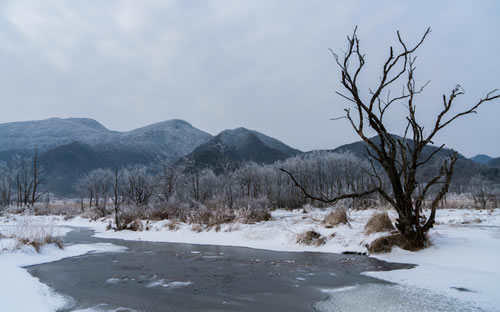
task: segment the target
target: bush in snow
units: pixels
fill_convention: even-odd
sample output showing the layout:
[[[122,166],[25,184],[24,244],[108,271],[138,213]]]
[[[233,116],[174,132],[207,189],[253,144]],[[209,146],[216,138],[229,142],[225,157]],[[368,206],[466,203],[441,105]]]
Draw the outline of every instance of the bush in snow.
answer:
[[[399,234],[393,234],[386,236],[381,237],[376,239],[369,244],[367,248],[370,253],[386,253],[391,252],[392,248],[396,246],[406,250],[414,251],[419,250],[412,247],[412,246],[402,235],[398,233]],[[426,245],[422,248],[428,248],[429,242],[428,239]]]
[[[168,230],[172,231],[176,231],[179,230],[179,225],[177,221],[173,220],[169,222],[164,225],[164,226],[168,228]]]
[[[27,218],[19,221],[17,223],[14,227],[2,233],[3,237],[13,239],[17,242],[16,248],[19,248],[25,245],[28,246],[32,246],[38,253],[43,245],[54,244],[61,249],[63,249],[63,242],[56,234],[53,226],[49,224],[34,223]]]
[[[133,221],[125,226],[125,229],[133,231],[142,231],[144,230],[144,226],[141,220],[137,219]]]
[[[267,221],[271,220],[270,207],[270,201],[266,198],[263,197],[258,199],[244,198],[240,199],[237,203],[238,211],[238,219],[243,223],[250,224],[263,221]]]
[[[320,246],[325,244],[326,242],[326,238],[320,234],[314,231],[310,230],[299,234],[298,233],[296,242],[299,244],[311,246]]]
[[[324,219],[323,222],[327,228],[333,227],[338,225],[341,224],[347,224],[349,223],[347,214],[347,210],[345,208],[341,208],[339,207],[330,212]]]
[[[387,212],[383,212],[379,213],[376,213],[372,215],[365,226],[365,233],[368,235],[373,233],[382,232],[388,232],[394,230],[395,230],[392,221],[391,221]]]
[[[58,248],[63,249],[63,243],[61,239],[50,235],[45,235],[47,236],[36,238],[17,238],[19,245],[26,245],[31,246],[37,251],[35,252],[40,252],[41,247],[45,245],[51,244],[55,244]]]

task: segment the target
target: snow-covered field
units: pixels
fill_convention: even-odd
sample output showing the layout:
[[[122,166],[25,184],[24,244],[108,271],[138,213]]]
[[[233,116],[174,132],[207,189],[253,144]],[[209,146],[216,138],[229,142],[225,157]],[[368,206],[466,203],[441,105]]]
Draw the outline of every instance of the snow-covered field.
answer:
[[[396,248],[390,254],[373,255],[378,258],[393,262],[413,263],[418,265],[415,269],[384,272],[368,272],[364,274],[401,284],[412,289],[424,289],[428,292],[472,303],[488,311],[500,311],[500,224],[500,208],[493,211],[482,211],[466,209],[441,209],[437,215],[437,224],[430,234],[432,246],[424,250],[416,252],[409,252]],[[306,251],[338,253],[346,251],[366,252],[366,244],[386,233],[364,235],[364,226],[375,210],[353,211],[349,214],[351,224],[338,226],[328,229],[321,222],[328,211],[317,209],[311,209],[305,214],[302,210],[292,211],[277,210],[273,212],[271,221],[254,224],[223,224],[218,232],[213,229],[193,232],[191,225],[178,223],[175,230],[169,230],[170,221],[144,222],[145,231],[140,232],[126,231],[106,231],[106,226],[112,219],[104,219],[94,222],[79,217],[68,220],[58,217],[28,217],[36,222],[47,222],[61,226],[82,226],[94,228],[97,237],[118,239],[250,247],[279,251]],[[54,295],[47,295],[51,292],[19,267],[25,265],[49,261],[75,254],[84,253],[99,246],[84,246],[80,245],[60,251],[48,246],[40,255],[24,251],[10,251],[0,256],[0,263],[8,263],[19,270],[18,274],[25,274],[23,281],[31,283],[32,294],[44,302],[47,311],[63,303],[65,299]],[[296,235],[309,230],[313,230],[329,238],[323,246],[306,246],[297,244]],[[7,218],[0,218],[0,229],[5,228],[19,220],[20,216],[11,216]],[[101,246],[103,250],[112,249],[112,246]],[[390,215],[394,220],[396,216],[391,210]]]

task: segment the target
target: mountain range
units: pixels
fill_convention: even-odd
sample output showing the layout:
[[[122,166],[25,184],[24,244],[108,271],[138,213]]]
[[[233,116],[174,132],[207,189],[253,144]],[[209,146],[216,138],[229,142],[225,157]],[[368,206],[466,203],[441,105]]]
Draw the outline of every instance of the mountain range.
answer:
[[[188,170],[196,170],[210,168],[217,172],[237,167],[243,163],[250,161],[262,164],[267,164],[302,154],[300,150],[291,147],[276,139],[256,131],[244,128],[225,130],[214,136],[193,126],[185,121],[177,119],[168,120],[125,132],[109,130],[96,120],[84,118],[52,118],[44,120],[6,123],[0,125],[0,161],[10,162],[20,156],[32,156],[35,149],[38,150],[40,162],[45,171],[45,186],[47,190],[60,195],[67,195],[74,192],[74,182],[86,173],[96,168],[117,168],[141,164],[146,165],[163,160],[171,164],[183,166]],[[460,154],[457,166],[458,176],[470,176],[492,167],[500,168],[500,158],[494,158],[484,155],[479,155],[469,160]],[[359,157],[367,157],[365,142],[355,142],[328,151],[337,152],[349,152]],[[437,156],[447,156],[452,150],[443,149]],[[427,146],[424,155],[431,152],[437,147]]]
[[[228,168],[233,168],[242,163],[251,161],[262,164],[268,164],[294,156],[302,152],[287,145],[273,138],[258,132],[244,128],[238,128],[231,130],[225,130],[207,142],[200,145],[192,152],[178,161],[178,164],[192,169],[211,168],[216,172],[220,172]]]
[[[211,139],[211,135],[194,127],[186,121],[175,119],[153,124],[148,126],[125,132],[112,131],[93,119],[81,118],[52,118],[44,120],[36,121],[16,122],[0,124],[0,152],[11,151],[31,151],[36,147],[41,153],[56,147],[77,142],[89,145],[101,150],[125,149],[145,152],[149,155],[155,155],[174,160],[189,153],[201,144]]]
[[[52,118],[44,120],[6,123],[0,125],[0,160],[8,163],[19,157],[28,157],[33,155],[35,149],[39,152],[40,163],[45,171],[45,185],[49,191],[62,195],[74,192],[74,182],[86,173],[96,168],[119,168],[132,165],[147,165],[155,162],[164,161],[174,164],[181,164],[192,169],[212,168],[217,171],[229,164],[234,167],[246,161],[253,161],[259,163],[270,163],[290,157],[302,152],[275,139],[253,130],[242,128],[226,130],[215,136],[194,127],[186,121],[175,119],[153,124],[126,132],[112,131],[93,119],[79,118]]]
[[[494,158],[484,155],[479,155],[469,159],[457,152],[458,156],[458,158],[454,168],[453,181],[457,185],[466,185],[470,182],[470,178],[476,175],[481,175],[488,178],[493,181],[500,183],[500,158]],[[450,149],[444,148],[437,152],[438,147],[433,145],[428,145],[424,147],[421,156],[422,160],[427,158],[431,154],[436,152],[431,161],[420,169],[421,175],[427,178],[432,178],[435,174],[436,166],[440,166],[443,160],[447,158],[457,151]],[[338,147],[329,151],[337,153],[342,153],[349,152],[360,158],[368,158],[367,146],[368,146],[363,140]],[[370,139],[375,142],[379,141],[378,136]],[[406,142],[411,145],[414,142],[410,139],[406,139]]]

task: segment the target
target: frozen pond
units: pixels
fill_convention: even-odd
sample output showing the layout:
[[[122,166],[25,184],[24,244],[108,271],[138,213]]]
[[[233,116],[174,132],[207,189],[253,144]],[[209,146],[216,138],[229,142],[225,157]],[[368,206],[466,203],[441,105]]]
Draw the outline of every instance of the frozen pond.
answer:
[[[66,244],[108,242],[128,247],[128,251],[123,253],[99,253],[70,258],[55,262],[28,267],[29,272],[59,293],[72,298],[73,305],[65,311],[371,311],[406,311],[413,307],[415,311],[480,311],[472,307],[457,305],[447,298],[397,286],[360,274],[365,271],[391,270],[408,268],[408,265],[392,264],[364,256],[314,253],[277,252],[236,247],[114,240],[94,238],[91,230],[78,228],[66,235]],[[405,304],[416,298],[420,300],[417,306]]]

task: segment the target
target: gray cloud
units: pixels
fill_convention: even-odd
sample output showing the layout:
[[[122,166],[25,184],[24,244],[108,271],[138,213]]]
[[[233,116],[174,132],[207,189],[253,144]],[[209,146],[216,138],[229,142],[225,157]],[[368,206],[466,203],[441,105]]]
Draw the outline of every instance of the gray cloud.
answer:
[[[440,107],[441,94],[448,91],[459,82],[468,93],[459,101],[458,108],[470,104],[491,89],[500,86],[500,70],[498,34],[500,6],[497,1],[422,1],[410,4],[402,1],[127,1],[3,1],[0,7],[0,60],[3,109],[0,122],[58,117],[93,117],[114,130],[126,130],[167,119],[180,118],[214,134],[226,128],[245,126],[276,137],[300,149],[332,148],[357,139],[346,122],[327,120],[341,114],[346,103],[333,92],[339,88],[338,72],[327,48],[343,51],[346,36],[356,24],[369,61],[362,82],[366,91],[378,78],[377,70],[395,39],[395,30],[400,29],[412,42],[430,25],[434,31],[420,51],[417,72],[419,81],[432,80],[431,84],[419,101],[418,113],[430,125],[433,115]],[[479,114],[457,122],[437,139],[468,155],[483,153],[500,156],[500,147],[498,143],[500,106],[499,102],[481,107]],[[393,129],[401,129],[401,116],[396,109],[389,120]]]

